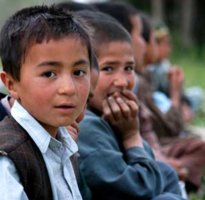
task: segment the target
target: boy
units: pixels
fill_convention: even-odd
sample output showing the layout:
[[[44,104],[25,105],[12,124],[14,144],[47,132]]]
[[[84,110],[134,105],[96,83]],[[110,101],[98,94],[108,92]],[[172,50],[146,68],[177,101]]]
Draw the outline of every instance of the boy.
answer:
[[[0,191],[1,199],[49,199],[82,199],[78,189],[76,179],[70,158],[78,149],[75,143],[68,134],[64,127],[72,124],[82,111],[86,103],[90,89],[90,74],[91,52],[90,40],[86,30],[77,19],[70,14],[63,11],[55,7],[38,6],[36,7],[26,8],[18,12],[7,21],[2,30],[0,37],[0,51],[3,67],[1,78],[11,96],[16,99],[11,110],[11,117],[6,117],[0,124],[0,164],[1,168],[0,175]]]
[[[138,106],[136,103],[136,98],[131,91],[134,84],[134,60],[132,40],[129,35],[115,20],[110,17],[100,13],[80,12],[79,15],[84,18],[94,27],[95,33],[92,42],[94,51],[97,56],[100,68],[99,82],[94,93],[94,97],[90,99],[89,108],[84,119],[80,124],[79,144],[80,160],[80,166],[85,176],[87,182],[93,194],[93,199],[99,200],[104,199],[108,200],[147,199],[181,199],[180,195],[168,194],[161,195],[165,190],[165,184],[161,173],[148,146],[142,140],[138,129],[139,127],[137,115],[138,111]]]

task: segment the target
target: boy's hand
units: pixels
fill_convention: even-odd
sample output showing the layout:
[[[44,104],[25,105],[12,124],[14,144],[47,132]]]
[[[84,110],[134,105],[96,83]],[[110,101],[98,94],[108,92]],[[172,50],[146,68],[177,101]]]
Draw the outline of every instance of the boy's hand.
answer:
[[[111,124],[114,129],[117,136],[121,139],[125,149],[135,146],[141,146],[142,148],[142,141],[139,132],[138,111],[138,106],[136,102],[136,96],[130,91],[126,90],[121,93],[116,93],[104,100],[102,105],[103,107],[103,118]]]
[[[181,93],[182,87],[184,80],[184,76],[183,71],[179,68],[175,66],[173,66],[169,72],[168,74],[168,78],[170,82],[170,95],[172,102],[173,105],[175,106],[179,106]]]
[[[66,127],[67,130],[70,135],[75,142],[77,142],[78,138],[78,135],[80,130],[77,122],[75,122],[71,125]]]

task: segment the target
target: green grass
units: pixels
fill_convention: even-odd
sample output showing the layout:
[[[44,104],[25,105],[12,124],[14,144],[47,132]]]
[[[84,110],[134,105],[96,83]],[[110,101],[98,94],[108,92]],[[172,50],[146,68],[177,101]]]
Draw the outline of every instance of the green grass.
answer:
[[[199,86],[205,89],[205,82],[204,78],[205,74],[205,58],[199,58],[191,52],[187,51],[188,52],[181,53],[181,56],[174,57],[174,56],[171,57],[171,61],[173,65],[177,65],[179,67],[183,69],[185,76],[185,87],[195,86]]]
[[[173,46],[173,52],[170,58],[172,64],[182,68],[185,76],[185,79],[184,88],[194,86],[200,86],[205,92],[205,56],[201,55],[200,57],[198,54],[198,50],[196,47],[188,48],[184,48],[183,46],[177,45],[180,43],[176,43],[178,44]],[[196,114],[196,116],[193,122],[192,121],[192,125],[201,126],[205,127],[205,102],[202,104],[204,104],[201,108]]]

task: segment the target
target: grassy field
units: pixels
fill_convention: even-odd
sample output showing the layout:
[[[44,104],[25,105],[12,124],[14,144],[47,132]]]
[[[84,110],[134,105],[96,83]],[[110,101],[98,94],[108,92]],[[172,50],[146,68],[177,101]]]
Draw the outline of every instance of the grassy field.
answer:
[[[177,46],[174,46],[172,55],[170,57],[172,64],[177,66],[183,69],[185,76],[185,82],[184,87],[199,86],[205,91],[205,52],[204,50],[204,55],[198,56],[197,54],[197,50],[195,47],[188,49],[183,49],[179,46],[175,45]],[[201,109],[199,111],[196,115],[196,116],[192,124],[197,126],[201,126],[205,127],[205,102],[204,102]]]

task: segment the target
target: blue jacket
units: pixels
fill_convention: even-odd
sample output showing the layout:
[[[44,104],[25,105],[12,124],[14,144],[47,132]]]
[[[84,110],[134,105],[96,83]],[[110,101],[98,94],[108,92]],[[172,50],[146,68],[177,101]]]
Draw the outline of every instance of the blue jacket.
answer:
[[[91,190],[93,196],[93,200],[149,200],[154,198],[154,200],[162,199],[171,200],[180,200],[184,199],[180,195],[180,191],[178,185],[178,179],[176,178],[176,174],[172,168],[165,164],[156,162],[154,158],[152,150],[146,142],[144,142],[144,148],[138,147],[133,147],[123,151],[116,137],[108,123],[100,117],[90,111],[87,110],[84,120],[80,124],[80,131],[78,143],[80,156],[79,158],[80,162],[80,167],[84,174],[87,183]]]
[[[113,200],[150,199],[162,193],[164,188],[163,178],[159,168],[154,159],[151,149],[144,143],[145,147],[144,149],[140,147],[133,147],[128,149],[123,152],[111,128],[107,122],[88,110],[84,119],[80,124],[79,144],[80,162],[80,166],[85,176],[87,182],[92,192],[94,199],[99,200]]]

